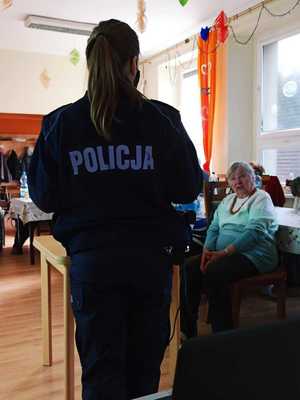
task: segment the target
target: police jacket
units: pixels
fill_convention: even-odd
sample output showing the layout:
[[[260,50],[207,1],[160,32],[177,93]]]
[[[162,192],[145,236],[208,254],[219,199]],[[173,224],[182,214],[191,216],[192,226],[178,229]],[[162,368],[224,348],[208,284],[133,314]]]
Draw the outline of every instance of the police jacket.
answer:
[[[41,131],[31,161],[28,179],[30,196],[35,204],[43,211],[55,213],[53,235],[68,249],[71,254],[93,248],[124,246],[138,246],[175,245],[184,239],[185,231],[184,221],[178,215],[171,204],[192,202],[201,190],[202,182],[202,174],[194,147],[183,127],[178,111],[163,103],[148,100],[144,100],[141,108],[131,108],[125,100],[120,101],[112,127],[113,136],[110,142],[98,135],[90,117],[90,103],[87,95],[72,104],[64,106],[52,112],[44,118]]]

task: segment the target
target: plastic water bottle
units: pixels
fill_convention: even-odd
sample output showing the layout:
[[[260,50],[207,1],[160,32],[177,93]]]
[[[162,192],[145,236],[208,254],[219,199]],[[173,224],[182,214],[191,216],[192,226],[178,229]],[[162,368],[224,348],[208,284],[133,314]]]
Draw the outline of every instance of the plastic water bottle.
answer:
[[[210,176],[209,177],[209,182],[218,182],[218,178],[216,174],[214,173],[216,172],[212,172]]]
[[[29,194],[27,180],[27,176],[25,171],[23,171],[23,172],[20,179],[20,197],[23,198],[29,198]]]

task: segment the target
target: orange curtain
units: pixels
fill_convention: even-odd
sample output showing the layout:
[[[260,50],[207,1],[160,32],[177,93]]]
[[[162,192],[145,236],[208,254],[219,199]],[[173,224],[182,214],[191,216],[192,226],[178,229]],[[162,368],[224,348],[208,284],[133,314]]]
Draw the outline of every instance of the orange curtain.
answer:
[[[201,93],[200,94],[201,113],[203,130],[203,143],[205,159],[205,163],[203,165],[203,169],[208,172],[210,171],[210,165],[212,153],[214,117],[215,111],[216,87],[216,68],[217,54],[216,50],[218,41],[216,29],[209,32],[208,40],[204,40],[198,35],[198,76]]]
[[[227,76],[227,54],[228,42],[225,42],[218,47],[217,51],[216,74],[216,90],[215,109],[214,118],[213,137],[212,160],[214,171],[218,174],[224,174],[228,167],[229,152],[228,145],[228,138],[227,101],[228,97],[227,92],[227,85],[228,81]]]

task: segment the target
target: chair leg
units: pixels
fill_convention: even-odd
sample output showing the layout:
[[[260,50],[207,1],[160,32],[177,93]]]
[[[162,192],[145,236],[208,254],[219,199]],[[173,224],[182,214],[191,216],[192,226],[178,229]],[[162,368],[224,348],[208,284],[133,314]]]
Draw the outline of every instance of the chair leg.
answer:
[[[232,314],[233,326],[235,329],[239,327],[240,314],[241,298],[241,291],[238,285],[233,285],[232,288],[232,294],[231,298],[232,304]]]
[[[203,304],[203,313],[202,320],[206,323],[208,324],[209,322],[208,316],[209,314],[209,306],[208,299],[206,299],[206,300]]]
[[[278,319],[286,319],[286,282],[280,282],[276,289],[277,295],[277,315]]]

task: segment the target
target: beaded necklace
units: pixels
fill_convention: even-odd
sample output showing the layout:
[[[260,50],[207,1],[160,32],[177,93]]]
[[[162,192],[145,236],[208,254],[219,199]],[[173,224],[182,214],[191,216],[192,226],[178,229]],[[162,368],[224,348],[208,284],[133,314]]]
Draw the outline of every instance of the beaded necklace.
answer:
[[[256,190],[255,188],[252,192],[240,206],[237,210],[233,210],[238,198],[237,195],[234,197],[232,204],[230,208],[230,212],[231,214],[235,214],[239,212],[241,208],[245,205],[250,198],[256,191]]]

